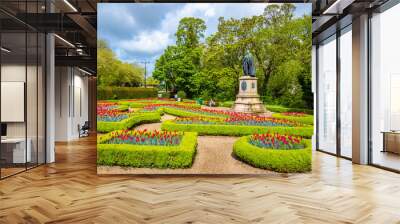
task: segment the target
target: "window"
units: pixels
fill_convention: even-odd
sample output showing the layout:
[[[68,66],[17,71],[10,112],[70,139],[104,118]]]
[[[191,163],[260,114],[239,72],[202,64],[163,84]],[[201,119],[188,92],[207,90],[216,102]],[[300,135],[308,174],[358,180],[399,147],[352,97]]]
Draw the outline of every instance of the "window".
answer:
[[[398,55],[400,51],[400,33],[397,28],[400,20],[400,5],[397,5],[379,14],[374,15],[371,19],[371,85],[370,111],[372,148],[371,149],[371,161],[373,164],[397,170],[400,170],[400,134],[396,132],[400,131],[400,105],[399,101],[400,91],[400,64],[398,59]]]
[[[351,25],[341,31],[340,42],[340,145],[340,155],[349,158],[353,157],[352,156],[352,34]]]
[[[319,45],[318,52],[318,106],[318,149],[332,153],[336,153],[336,74],[336,36],[334,35]]]

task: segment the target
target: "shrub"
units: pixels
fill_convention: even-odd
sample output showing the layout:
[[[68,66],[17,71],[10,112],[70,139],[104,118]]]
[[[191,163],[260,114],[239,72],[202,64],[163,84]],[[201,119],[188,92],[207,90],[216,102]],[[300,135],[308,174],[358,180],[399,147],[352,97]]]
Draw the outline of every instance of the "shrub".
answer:
[[[142,145],[120,144],[104,144],[104,143],[110,135],[110,133],[103,137],[98,139],[97,152],[97,164],[100,165],[115,166],[113,165],[143,168],[187,168],[191,167],[196,153],[197,141],[197,134],[188,132],[183,134],[180,144],[176,146],[162,146]]]
[[[157,90],[156,88],[152,88],[130,87],[98,87],[97,90],[97,96],[98,100],[120,99],[131,99],[140,98],[157,97]]]
[[[135,114],[126,119],[123,120],[118,122],[103,122],[101,121],[97,122],[97,131],[100,132],[110,132],[116,130],[123,130],[132,128],[133,126],[145,123],[152,123],[159,122],[161,118],[159,113],[156,112],[152,113],[148,112],[150,113],[141,113]]]
[[[198,112],[194,112],[182,109],[179,109],[167,107],[162,107],[162,111],[165,113],[176,116],[181,117],[221,117],[221,115],[215,114],[217,115],[199,114]]]
[[[313,110],[301,108],[288,108],[283,106],[277,105],[266,105],[267,110],[271,111],[272,112],[282,113],[285,112],[301,112],[312,115],[313,114]]]
[[[229,107],[229,108],[233,106],[234,102],[235,101],[226,101],[224,102],[220,102],[219,105],[221,107]]]
[[[271,115],[273,116],[272,117],[280,119],[283,119],[291,121],[296,122],[303,124],[313,125],[314,119],[315,118],[311,115],[299,116],[288,116],[281,113],[275,113]]]
[[[181,90],[182,91],[178,91],[177,94],[178,98],[185,99],[187,97],[185,92]]]
[[[178,124],[173,121],[166,121],[162,123],[161,128],[162,130],[173,131],[196,132],[200,135],[206,135],[229,136],[239,136],[250,135],[256,133],[260,133],[258,134],[269,132],[273,133],[286,134],[304,137],[307,138],[311,138],[313,134],[313,126],[295,127],[269,126],[255,126],[233,125],[214,125],[192,124]]]
[[[305,172],[311,171],[311,160],[312,162],[311,144],[310,140],[303,140],[302,143],[304,143],[305,147],[304,149],[296,149],[282,150],[261,148],[253,145],[249,143],[250,136],[246,136],[239,139],[234,143],[233,150],[234,155],[240,160],[246,163],[255,167],[284,173]]]

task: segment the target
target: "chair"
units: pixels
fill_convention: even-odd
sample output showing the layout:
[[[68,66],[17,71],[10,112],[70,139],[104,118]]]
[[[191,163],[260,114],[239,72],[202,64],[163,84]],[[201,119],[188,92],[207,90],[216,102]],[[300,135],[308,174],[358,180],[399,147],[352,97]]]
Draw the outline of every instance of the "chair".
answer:
[[[89,135],[89,131],[90,127],[89,121],[85,121],[84,125],[81,128],[79,124],[78,126],[79,136],[79,138],[83,137],[87,137]]]

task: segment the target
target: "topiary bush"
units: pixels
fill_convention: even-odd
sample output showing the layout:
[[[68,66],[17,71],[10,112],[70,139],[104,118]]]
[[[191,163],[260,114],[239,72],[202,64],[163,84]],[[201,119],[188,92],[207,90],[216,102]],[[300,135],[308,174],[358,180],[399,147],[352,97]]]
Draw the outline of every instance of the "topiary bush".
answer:
[[[293,127],[271,126],[255,126],[233,125],[195,124],[177,124],[172,120],[164,121],[161,126],[161,130],[173,131],[196,132],[200,135],[228,136],[239,136],[250,135],[256,133],[264,133],[269,132],[273,133],[286,134],[304,137],[307,138],[311,138],[313,134],[313,126]]]
[[[140,113],[131,115],[130,117],[121,121],[117,122],[106,122],[98,121],[97,124],[97,131],[102,133],[109,132],[117,130],[123,130],[132,128],[133,126],[145,123],[151,123],[160,122],[161,117],[159,113],[157,112],[150,112],[146,113]]]
[[[122,99],[131,99],[142,98],[157,97],[157,90],[156,88],[152,88],[130,87],[113,87],[109,86],[111,87],[97,87],[97,99],[100,100]]]
[[[278,172],[285,173],[306,172],[311,171],[312,165],[311,166],[312,159],[311,140],[303,140],[302,142],[306,148],[302,149],[290,149],[284,150],[274,149],[270,149],[258,147],[249,143],[250,136],[245,136],[235,141],[233,148],[233,152],[236,157],[240,160],[252,166],[263,169],[266,169]]]
[[[192,165],[195,157],[197,144],[197,133],[184,132],[180,145],[174,146],[163,146],[143,145],[121,144],[106,144],[107,141],[113,133],[107,134],[98,138],[97,151],[97,165],[116,166],[124,166],[140,168],[159,168],[163,169],[168,168],[190,168]]]

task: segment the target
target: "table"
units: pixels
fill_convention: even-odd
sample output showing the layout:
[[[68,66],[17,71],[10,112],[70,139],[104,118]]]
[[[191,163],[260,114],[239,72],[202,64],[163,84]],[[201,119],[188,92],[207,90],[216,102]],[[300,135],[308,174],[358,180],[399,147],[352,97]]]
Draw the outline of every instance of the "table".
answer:
[[[400,131],[384,131],[380,133],[384,134],[383,135],[383,148],[382,152],[390,152],[398,154],[400,154]]]
[[[6,157],[6,160],[12,160],[7,162],[18,164],[18,163],[22,163],[31,162],[31,148],[32,142],[30,138],[24,139],[26,138],[4,138],[6,139],[1,139],[2,151],[2,156],[4,159],[3,154],[8,154],[8,152],[11,154],[8,159]],[[28,143],[25,152],[25,146],[26,142]]]

